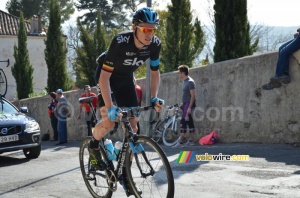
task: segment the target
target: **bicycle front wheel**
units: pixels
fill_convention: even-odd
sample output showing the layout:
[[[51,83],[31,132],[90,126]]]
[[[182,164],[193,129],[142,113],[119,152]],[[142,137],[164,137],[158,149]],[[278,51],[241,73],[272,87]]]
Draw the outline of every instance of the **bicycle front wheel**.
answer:
[[[172,146],[176,144],[180,139],[179,124],[179,122],[176,118],[174,125],[175,123],[175,127],[173,127],[177,130],[172,129],[172,123],[169,124],[169,125],[163,132],[162,138],[164,145],[168,146]]]
[[[79,156],[80,166],[80,167],[84,181],[91,195],[95,198],[109,198],[112,196],[112,192],[110,189],[112,186],[108,179],[108,174],[106,170],[102,171],[96,170],[92,167],[90,163],[90,159],[89,155],[88,148],[91,138],[92,137],[86,137],[82,142],[80,146]],[[100,149],[101,156],[105,156],[105,152],[101,146]],[[105,160],[103,157],[101,158]]]
[[[128,147],[125,162],[126,173],[130,187],[135,195],[137,197],[162,198],[173,198],[175,189],[174,183],[174,179],[170,164],[165,154],[159,145],[154,141],[150,138],[145,136],[138,136],[134,144],[137,152],[137,157],[133,156],[133,153],[130,147]],[[138,187],[141,190],[137,190]],[[142,191],[142,194],[139,192]]]
[[[7,92],[7,79],[5,74],[3,70],[1,68],[0,70],[0,95],[4,97],[5,97],[5,96]]]

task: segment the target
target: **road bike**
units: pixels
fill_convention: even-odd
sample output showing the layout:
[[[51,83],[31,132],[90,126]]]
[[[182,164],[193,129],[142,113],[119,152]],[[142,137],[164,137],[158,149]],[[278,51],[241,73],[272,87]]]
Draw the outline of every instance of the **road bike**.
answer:
[[[179,141],[180,137],[180,131],[179,123],[180,125],[181,116],[179,112],[179,110],[178,103],[167,108],[166,113],[166,114],[163,119],[152,123],[152,139],[158,143],[161,139],[163,143],[163,144],[167,146],[172,146],[176,144]]]
[[[7,79],[4,71],[1,67],[0,69],[0,97],[5,97],[5,96],[7,92]],[[8,67],[10,63],[10,60],[9,59],[5,61],[0,61],[1,62],[7,62],[7,66],[5,67]]]
[[[144,107],[139,107],[125,108],[120,110],[121,117],[119,117],[123,133],[124,131],[123,145],[115,160],[110,160],[105,150],[104,143],[104,137],[99,144],[99,151],[101,155],[101,158],[105,164],[105,168],[102,170],[96,170],[91,164],[88,149],[91,137],[85,137],[80,146],[79,155],[80,166],[83,178],[89,191],[93,197],[102,198],[109,198],[117,190],[118,182],[122,183],[127,196],[129,196],[129,192],[136,197],[146,197],[157,198],[162,197],[173,198],[175,190],[173,173],[169,162],[164,152],[158,144],[149,137],[135,134],[129,122],[129,119],[139,116],[140,112],[154,107],[151,106]]]

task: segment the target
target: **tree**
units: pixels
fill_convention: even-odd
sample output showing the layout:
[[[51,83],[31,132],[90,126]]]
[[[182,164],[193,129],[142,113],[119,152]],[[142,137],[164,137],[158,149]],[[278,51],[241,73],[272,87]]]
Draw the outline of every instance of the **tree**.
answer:
[[[251,29],[250,34],[255,36],[259,38],[259,44],[256,52],[259,53],[263,53],[265,52],[278,50],[278,47],[282,44],[290,40],[291,36],[290,32],[288,31],[289,33],[283,32],[282,29],[284,30],[286,29],[281,27],[267,26],[259,25],[255,24]],[[288,26],[287,29],[291,29]]]
[[[162,52],[162,61],[164,65],[165,72],[177,70],[178,64],[184,64],[190,66],[192,66],[195,59],[200,53],[205,45],[204,34],[201,28],[200,22],[197,17],[192,24],[192,15],[190,9],[190,0],[184,0],[179,1],[175,0],[172,0],[172,5],[168,5],[169,14],[166,19],[165,47],[163,47]]]
[[[215,9],[215,32],[216,40],[214,48],[214,60],[215,62],[227,60],[242,57],[248,55],[252,55],[254,51],[256,51],[258,43],[258,38],[251,46],[250,41],[250,28],[247,16],[247,0],[229,0],[225,1],[221,0],[215,0],[214,11]]]
[[[40,15],[42,19],[42,21],[46,24],[48,24],[49,20],[48,18],[49,14],[49,6],[50,0],[9,0],[6,4],[6,8],[10,14],[17,16],[18,16],[19,12],[23,11],[25,20],[26,19],[30,19],[32,16],[36,15]],[[73,0],[59,0],[59,3],[62,15],[62,23],[70,18],[70,17],[74,12],[75,10],[73,6],[74,4]]]
[[[83,10],[87,10],[89,11],[79,18],[82,19],[82,24],[85,25],[89,24],[94,27],[97,17],[98,10],[102,11],[101,12],[101,16],[103,25],[108,31],[111,28],[124,28],[128,29],[131,21],[127,19],[128,13],[132,14],[132,12],[136,10],[137,6],[142,3],[146,2],[146,0],[113,0],[110,2],[107,0],[79,0],[75,6],[79,11]]]
[[[16,85],[18,97],[18,99],[22,99],[30,97],[29,96],[29,94],[33,93],[33,72],[34,70],[31,64],[29,59],[29,55],[27,47],[27,32],[25,26],[24,17],[22,12],[20,12],[20,21],[18,33],[18,46],[14,45],[14,53],[15,63],[11,70],[14,77],[16,81]]]
[[[60,6],[57,0],[50,0],[50,7],[49,26],[47,34],[47,38],[45,42],[46,47],[45,52],[45,58],[48,69],[47,90],[49,92],[54,91],[59,88],[65,90],[69,90],[70,86],[69,83],[69,78],[67,74],[66,63],[66,57],[67,51],[65,41],[62,34],[61,27],[61,19]]]
[[[101,25],[101,11],[99,10],[97,19],[96,23],[96,27],[93,36],[90,35],[89,28],[84,28],[78,17],[77,22],[78,28],[80,32],[80,40],[83,46],[76,48],[77,55],[76,62],[74,68],[76,75],[76,85],[80,87],[88,83],[91,87],[96,85],[94,78],[97,63],[96,62],[97,57],[103,52],[107,49],[107,43],[105,38],[106,34],[105,35],[105,30]]]

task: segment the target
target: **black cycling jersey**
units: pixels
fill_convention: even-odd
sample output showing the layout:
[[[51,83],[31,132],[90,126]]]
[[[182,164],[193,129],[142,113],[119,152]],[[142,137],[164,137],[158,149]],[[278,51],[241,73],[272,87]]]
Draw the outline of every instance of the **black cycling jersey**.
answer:
[[[134,34],[131,30],[131,32],[124,32],[117,35],[112,41],[108,51],[100,55],[98,63],[99,63],[98,67],[102,67],[102,70],[112,73],[110,80],[110,85],[115,97],[117,105],[121,107],[129,107],[138,106],[138,104],[135,87],[133,80],[133,72],[140,66],[144,64],[146,60],[150,58],[150,68],[152,71],[156,71],[159,69],[159,65],[160,61],[159,56],[161,46],[161,42],[159,38],[155,36],[152,37],[152,41],[149,46],[145,46],[141,49],[137,48],[134,43]],[[97,68],[96,75],[100,74],[99,68]],[[102,64],[102,60],[104,60],[103,67]]]
[[[104,63],[102,69],[108,72],[112,72],[112,77],[116,76],[120,77],[124,77],[126,76],[132,78],[133,73],[139,66],[143,65],[146,60],[150,57],[150,68],[154,71],[159,69],[159,65],[160,61],[159,56],[161,46],[161,42],[159,38],[155,36],[152,37],[152,41],[149,46],[145,46],[141,49],[137,48],[134,43],[134,34],[131,30],[130,32],[124,32],[117,35],[112,41],[110,46]]]
[[[107,54],[107,51],[104,52],[100,55],[99,56],[96,61],[98,64],[95,72],[94,79],[96,84],[98,84],[100,75],[101,73],[102,67]]]

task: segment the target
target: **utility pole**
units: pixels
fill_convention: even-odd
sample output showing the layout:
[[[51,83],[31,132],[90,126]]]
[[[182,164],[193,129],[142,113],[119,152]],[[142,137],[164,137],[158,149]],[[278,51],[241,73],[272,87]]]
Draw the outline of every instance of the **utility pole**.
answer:
[[[146,62],[146,104],[147,106],[150,105],[151,96],[150,89],[150,62],[149,58]],[[146,135],[149,136],[150,136],[150,123],[149,123],[150,121],[151,111],[148,111],[148,116],[145,117],[148,117],[148,121],[144,123],[147,125],[145,126],[146,130]],[[152,4],[151,0],[147,0],[147,7],[151,8]]]

